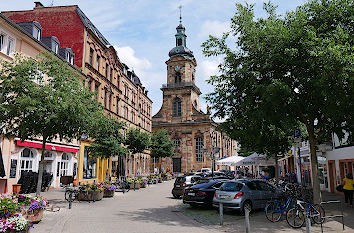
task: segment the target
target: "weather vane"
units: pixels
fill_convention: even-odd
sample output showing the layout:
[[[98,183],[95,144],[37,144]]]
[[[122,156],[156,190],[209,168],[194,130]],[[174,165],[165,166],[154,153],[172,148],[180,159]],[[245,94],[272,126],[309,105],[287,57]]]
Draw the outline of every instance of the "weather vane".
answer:
[[[181,13],[182,5],[179,6],[180,14],[180,24],[182,24],[182,18]]]

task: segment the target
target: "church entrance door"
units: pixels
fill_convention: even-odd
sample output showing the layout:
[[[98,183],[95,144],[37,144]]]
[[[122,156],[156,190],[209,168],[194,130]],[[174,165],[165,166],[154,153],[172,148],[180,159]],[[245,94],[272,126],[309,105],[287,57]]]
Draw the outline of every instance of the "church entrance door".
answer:
[[[173,171],[174,173],[179,172],[181,172],[181,158],[173,158]]]

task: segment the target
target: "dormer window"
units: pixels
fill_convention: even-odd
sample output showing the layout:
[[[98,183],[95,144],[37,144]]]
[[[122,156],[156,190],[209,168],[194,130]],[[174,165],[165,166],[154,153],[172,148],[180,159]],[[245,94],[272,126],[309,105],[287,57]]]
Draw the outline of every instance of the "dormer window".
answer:
[[[53,41],[53,48],[52,49],[54,53],[58,54],[59,46],[59,44]]]
[[[40,40],[41,38],[41,31],[38,27],[34,26],[33,29],[33,36],[35,39]]]

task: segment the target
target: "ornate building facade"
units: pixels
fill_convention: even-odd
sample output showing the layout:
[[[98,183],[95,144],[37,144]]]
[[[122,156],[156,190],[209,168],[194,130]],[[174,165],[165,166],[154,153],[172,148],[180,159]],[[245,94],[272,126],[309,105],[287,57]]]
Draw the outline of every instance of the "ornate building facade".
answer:
[[[237,143],[229,138],[223,132],[215,130],[218,124],[211,119],[210,112],[204,113],[200,108],[200,99],[201,91],[196,85],[196,72],[197,62],[191,50],[187,48],[186,40],[185,27],[180,23],[177,28],[176,39],[176,45],[169,53],[169,58],[166,62],[167,68],[167,83],[162,85],[163,99],[163,103],[161,108],[152,120],[152,130],[157,131],[161,129],[167,130],[175,145],[175,155],[171,158],[165,158],[161,160],[161,167],[173,169],[174,172],[183,172],[196,171],[202,168],[212,168],[212,154],[218,154],[222,157],[228,157],[236,154]],[[216,151],[215,148],[219,148],[219,152]]]

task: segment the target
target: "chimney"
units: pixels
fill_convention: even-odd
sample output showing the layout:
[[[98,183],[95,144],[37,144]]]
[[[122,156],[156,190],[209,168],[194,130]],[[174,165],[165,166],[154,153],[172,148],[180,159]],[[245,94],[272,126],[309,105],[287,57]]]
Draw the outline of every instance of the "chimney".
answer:
[[[33,2],[35,3],[35,7],[33,8],[41,8],[45,6],[40,2],[38,0],[37,2]]]

